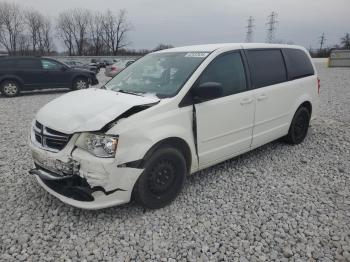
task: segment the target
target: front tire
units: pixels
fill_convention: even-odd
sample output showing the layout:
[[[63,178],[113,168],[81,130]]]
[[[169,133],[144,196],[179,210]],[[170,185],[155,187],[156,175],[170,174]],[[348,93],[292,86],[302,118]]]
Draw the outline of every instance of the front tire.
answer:
[[[11,80],[6,80],[2,82],[0,88],[2,94],[7,97],[14,97],[18,95],[20,91],[20,86],[17,81]]]
[[[138,179],[134,187],[133,194],[137,202],[144,207],[154,209],[162,208],[172,202],[180,192],[183,186],[187,174],[187,170],[185,158],[177,149],[170,147],[164,147],[157,150],[146,162],[144,171]]]
[[[288,133],[285,139],[286,142],[292,145],[300,144],[305,138],[307,134],[309,126],[310,120],[310,113],[308,109],[304,107],[300,107],[296,112],[294,116]]]
[[[89,83],[87,79],[82,77],[80,77],[76,78],[73,82],[73,90],[78,90],[87,89],[89,87]]]

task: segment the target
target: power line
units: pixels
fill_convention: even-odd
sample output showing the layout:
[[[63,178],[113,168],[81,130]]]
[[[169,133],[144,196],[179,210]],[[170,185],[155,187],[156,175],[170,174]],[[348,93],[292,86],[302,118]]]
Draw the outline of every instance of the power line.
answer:
[[[278,23],[277,18],[278,14],[277,13],[273,11],[268,17],[268,22],[266,23],[267,27],[267,33],[266,42],[271,43],[273,43],[275,41],[275,37],[277,26],[276,26]]]
[[[247,21],[248,22],[246,35],[246,40],[244,40],[248,43],[252,42],[253,40],[253,28],[255,27],[254,24],[254,18],[251,16],[250,16]]]

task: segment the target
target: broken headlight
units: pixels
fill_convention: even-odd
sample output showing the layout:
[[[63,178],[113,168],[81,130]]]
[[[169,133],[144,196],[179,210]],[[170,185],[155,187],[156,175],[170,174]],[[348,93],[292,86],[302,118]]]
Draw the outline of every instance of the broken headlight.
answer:
[[[108,135],[104,134],[88,133],[82,133],[79,137],[76,143],[77,148],[78,147],[86,150],[92,154],[97,157],[106,158],[114,157],[116,152],[118,141],[118,136]]]

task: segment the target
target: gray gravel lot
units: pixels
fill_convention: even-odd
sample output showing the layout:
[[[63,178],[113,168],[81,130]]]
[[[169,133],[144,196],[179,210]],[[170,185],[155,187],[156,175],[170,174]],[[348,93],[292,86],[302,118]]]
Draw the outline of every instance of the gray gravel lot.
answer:
[[[350,69],[334,68],[330,69],[318,62],[318,68],[321,80],[321,96],[320,117],[313,122],[308,137],[300,146],[290,146],[278,141],[269,144],[237,158],[220,164],[189,177],[183,191],[173,204],[162,209],[153,211],[145,210],[133,203],[127,205],[96,211],[85,211],[68,206],[46,193],[28,173],[32,165],[28,144],[29,127],[36,111],[49,101],[63,94],[59,92],[29,93],[13,99],[0,98],[0,260],[53,261],[136,261],[219,261],[350,261],[350,86]]]

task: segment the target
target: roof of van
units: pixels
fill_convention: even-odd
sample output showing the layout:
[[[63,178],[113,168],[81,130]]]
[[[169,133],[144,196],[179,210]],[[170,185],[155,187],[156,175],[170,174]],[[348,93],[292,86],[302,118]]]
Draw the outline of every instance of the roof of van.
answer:
[[[193,45],[189,46],[177,47],[169,49],[165,49],[157,52],[210,52],[214,51],[218,49],[225,48],[239,49],[242,48],[246,49],[255,48],[291,48],[304,49],[303,47],[294,45],[278,44],[256,43],[219,43],[217,44]]]

